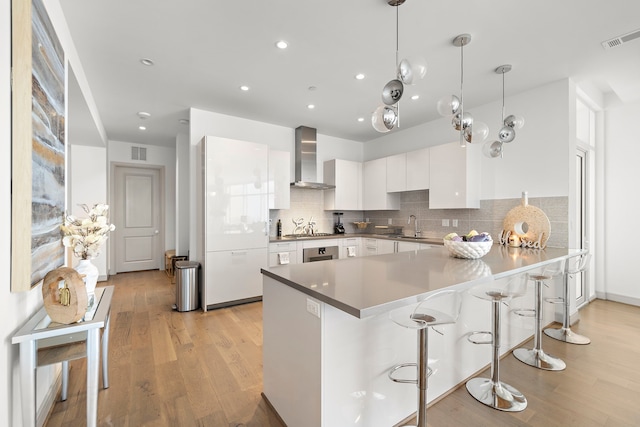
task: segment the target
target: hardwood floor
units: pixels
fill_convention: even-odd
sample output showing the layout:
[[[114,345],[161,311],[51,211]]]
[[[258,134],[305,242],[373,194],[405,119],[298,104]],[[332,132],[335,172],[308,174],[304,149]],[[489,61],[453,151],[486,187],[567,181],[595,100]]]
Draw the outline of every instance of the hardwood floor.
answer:
[[[282,423],[262,398],[262,304],[256,303],[211,311],[179,313],[170,309],[175,300],[174,287],[163,271],[118,274],[107,283],[115,285],[110,340],[110,388],[99,392],[98,422],[100,426],[196,426],[229,427],[246,426],[283,427]],[[428,409],[429,426],[580,426],[640,426],[640,308],[606,301],[597,300],[581,311],[582,321],[573,329],[591,338],[592,344],[585,346],[564,344],[544,336],[543,347],[547,352],[563,359],[569,365],[564,372],[543,371],[524,365],[509,354],[501,362],[501,378],[524,393],[529,402],[528,409],[519,413],[505,413],[491,409],[475,401],[462,385]],[[85,425],[85,358],[70,363],[71,367],[68,401],[56,403],[47,422],[46,427]],[[479,375],[489,376],[487,370]]]

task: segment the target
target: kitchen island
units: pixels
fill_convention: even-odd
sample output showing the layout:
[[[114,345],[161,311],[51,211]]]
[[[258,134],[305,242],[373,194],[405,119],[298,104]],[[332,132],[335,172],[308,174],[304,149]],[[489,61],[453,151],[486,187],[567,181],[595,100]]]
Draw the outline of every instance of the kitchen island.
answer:
[[[465,291],[486,280],[501,280],[533,270],[537,270],[580,254],[581,250],[550,248],[543,250],[512,248],[495,245],[488,254],[476,261],[451,258],[443,247],[400,253],[275,267],[263,270],[263,345],[264,395],[288,426],[388,426],[397,424],[416,412],[416,388],[412,385],[392,383],[387,376],[388,370],[397,363],[416,362],[416,332],[400,327],[389,319],[390,310],[412,307],[431,293],[447,288],[463,292],[462,313],[457,323],[443,328],[444,335],[430,333],[429,363],[434,372],[429,381],[428,400],[433,400],[490,364],[491,347],[474,345],[465,339],[470,331],[490,330],[490,304],[472,296]],[[506,314],[503,318],[503,354],[533,335],[531,319]],[[531,290],[525,297],[515,300],[511,307],[533,307]],[[554,317],[550,309],[544,320],[548,324]]]

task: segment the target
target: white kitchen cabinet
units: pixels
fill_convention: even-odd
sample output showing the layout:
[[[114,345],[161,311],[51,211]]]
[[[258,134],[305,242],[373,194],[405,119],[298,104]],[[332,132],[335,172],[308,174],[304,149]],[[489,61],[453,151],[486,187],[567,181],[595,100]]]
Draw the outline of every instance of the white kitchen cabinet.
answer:
[[[400,210],[400,195],[396,193],[387,193],[387,176],[386,157],[365,162],[363,166],[363,210]]]
[[[396,252],[403,252],[419,250],[420,248],[420,244],[416,242],[402,241],[396,241]]]
[[[386,188],[387,192],[397,192],[406,191],[407,187],[407,154],[405,153],[395,155],[386,157]]]
[[[406,191],[422,190],[430,189],[430,148],[426,148],[406,153]]]
[[[267,257],[267,248],[260,248],[224,251],[207,252],[205,256],[205,266],[204,270],[206,305],[215,308],[260,299],[262,295],[262,276],[259,269],[264,268]]]
[[[397,252],[397,241],[392,240],[378,239],[377,246],[377,254],[381,255],[382,254],[388,254]]]
[[[265,144],[208,136],[201,141],[203,173],[203,254],[202,258],[203,268],[202,304],[204,310],[259,299],[262,294],[262,279],[260,271],[268,262],[267,250],[268,244],[268,150]]]
[[[335,185],[335,189],[324,190],[324,196],[325,210],[362,210],[362,163],[360,162],[337,159],[333,159],[324,162],[323,179],[326,184]]]
[[[340,254],[339,258],[359,257],[362,256],[361,249],[362,239],[358,237],[354,238],[347,238],[341,239]]]
[[[366,256],[377,255],[377,249],[378,239],[372,238],[364,238],[362,242],[362,252],[363,256]]]
[[[295,264],[299,263],[297,252],[297,246],[296,242],[292,241],[285,242],[269,243],[269,267],[280,265],[289,264]]]
[[[290,153],[286,151],[269,150],[268,155],[268,171],[269,175],[268,186],[268,199],[269,209],[290,209],[290,184],[291,180],[290,165]]]
[[[470,208],[480,208],[480,151],[469,147],[463,148],[457,142],[430,147],[430,174],[429,209]]]
[[[429,189],[429,156],[430,152],[428,148],[427,148],[386,157],[387,165],[387,192],[396,192],[422,190]]]

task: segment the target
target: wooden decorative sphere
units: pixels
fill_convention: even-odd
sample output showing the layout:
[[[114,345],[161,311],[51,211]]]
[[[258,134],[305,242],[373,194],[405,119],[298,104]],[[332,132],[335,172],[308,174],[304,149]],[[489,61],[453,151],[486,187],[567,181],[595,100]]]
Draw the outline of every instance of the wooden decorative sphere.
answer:
[[[64,324],[70,324],[78,321],[84,316],[87,310],[88,300],[85,284],[80,275],[76,270],[68,267],[61,267],[47,273],[43,279],[42,290],[44,306],[47,313],[53,322]],[[61,281],[65,284],[68,291],[59,292],[59,284]],[[65,301],[65,292],[66,293],[68,301]],[[65,302],[69,305],[63,305]]]

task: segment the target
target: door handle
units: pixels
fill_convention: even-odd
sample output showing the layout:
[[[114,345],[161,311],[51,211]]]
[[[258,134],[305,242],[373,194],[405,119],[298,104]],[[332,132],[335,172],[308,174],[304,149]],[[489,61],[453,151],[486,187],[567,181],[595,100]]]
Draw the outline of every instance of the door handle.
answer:
[[[154,233],[154,234],[158,235],[156,234],[159,234],[159,230],[155,230]]]

